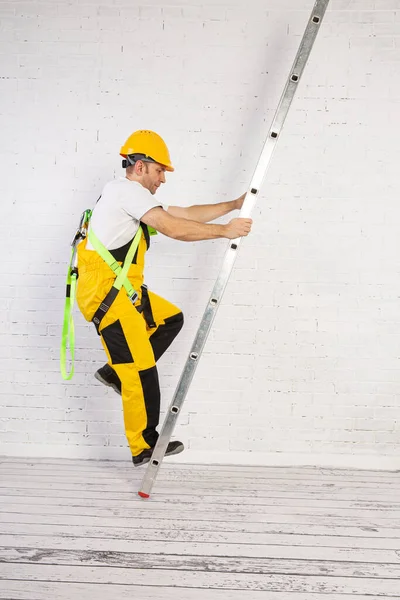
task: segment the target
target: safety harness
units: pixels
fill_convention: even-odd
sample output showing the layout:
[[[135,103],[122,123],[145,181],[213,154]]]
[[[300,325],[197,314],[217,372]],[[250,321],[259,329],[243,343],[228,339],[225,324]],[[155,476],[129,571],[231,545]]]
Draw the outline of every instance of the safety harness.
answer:
[[[116,276],[114,283],[110,290],[98,308],[93,317],[92,321],[96,328],[97,333],[100,334],[99,329],[101,321],[107,312],[117,296],[122,286],[124,287],[131,302],[134,304],[138,298],[138,294],[134,289],[127,276],[128,271],[140,241],[142,230],[140,225],[134,237],[127,253],[122,267],[114,258],[104,245],[100,241],[94,233],[92,229],[89,230],[88,237],[91,244],[108,266],[112,269]]]
[[[87,237],[95,250],[116,275],[115,282],[95,313],[92,320],[100,336],[100,323],[116,298],[123,286],[132,304],[136,302],[138,295],[129,280],[127,274],[138,247],[141,237],[144,232],[145,225],[140,225],[126,255],[122,267],[104,245],[100,241],[89,226],[92,211],[88,209],[83,212],[81,218],[79,226],[71,244],[72,248],[70,264],[68,268],[66,284],[66,294],[60,352],[60,366],[61,374],[64,380],[72,379],[74,372],[75,348],[75,336],[73,316],[73,310],[76,294],[76,285],[78,277],[77,245]],[[151,329],[156,327],[152,313],[148,295],[147,286],[142,285],[142,303],[136,307],[138,311],[142,312],[147,324]],[[71,368],[67,373],[67,347],[69,349]],[[149,228],[151,235],[155,235],[156,231]]]

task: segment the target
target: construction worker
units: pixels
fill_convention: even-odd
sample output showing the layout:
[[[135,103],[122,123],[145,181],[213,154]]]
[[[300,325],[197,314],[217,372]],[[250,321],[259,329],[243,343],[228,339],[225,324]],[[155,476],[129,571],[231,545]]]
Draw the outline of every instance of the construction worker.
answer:
[[[109,362],[96,372],[95,378],[122,395],[125,430],[135,467],[149,461],[158,437],[160,402],[160,390],[156,363],[182,328],[183,314],[179,308],[146,288],[143,275],[146,252],[150,245],[151,228],[171,238],[184,241],[195,241],[219,238],[235,239],[249,234],[252,221],[246,218],[236,218],[225,224],[211,224],[207,223],[243,206],[244,195],[233,201],[187,207],[163,206],[154,197],[159,186],[167,181],[164,173],[174,171],[166,144],[154,131],[143,130],[132,133],[120,150],[126,175],[105,185],[103,192],[92,213],[89,228],[118,264],[122,264],[135,238],[140,240],[126,276],[136,293],[131,299],[123,287],[114,298],[106,300],[117,276],[87,237],[78,247],[78,263],[79,275],[77,291],[77,303],[85,318],[95,323]],[[185,448],[180,441],[171,441],[165,455],[178,454]]]

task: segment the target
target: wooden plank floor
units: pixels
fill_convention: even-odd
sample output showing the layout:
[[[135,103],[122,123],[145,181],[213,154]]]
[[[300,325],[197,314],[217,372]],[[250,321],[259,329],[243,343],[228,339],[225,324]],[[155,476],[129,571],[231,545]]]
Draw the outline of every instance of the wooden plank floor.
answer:
[[[141,500],[136,494],[144,471],[132,467],[129,463],[42,459],[31,461],[20,459],[0,458],[0,600],[288,600],[365,600],[400,599],[400,473],[303,468],[292,468],[166,465],[162,468],[150,501]]]

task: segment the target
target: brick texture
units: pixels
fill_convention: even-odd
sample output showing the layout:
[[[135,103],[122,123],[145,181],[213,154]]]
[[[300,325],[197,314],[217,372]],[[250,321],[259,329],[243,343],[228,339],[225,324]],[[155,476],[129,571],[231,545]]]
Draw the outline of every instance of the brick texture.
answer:
[[[59,373],[59,348],[68,247],[82,210],[93,205],[105,183],[121,173],[118,149],[135,128],[152,128],[167,140],[176,169],[158,196],[164,203],[186,205],[235,198],[247,188],[312,7],[312,0],[253,0],[250,7],[242,0],[143,0],[137,4],[124,0],[18,1],[0,1],[0,187],[3,216],[0,226],[2,280],[0,285],[1,379],[0,454],[128,458],[119,397],[95,383],[93,373],[103,362],[103,352],[94,330],[76,313],[77,362],[75,379],[64,384]],[[254,232],[244,242],[176,431],[189,448],[181,460],[280,464],[324,464],[399,468],[400,447],[400,330],[398,128],[400,93],[400,0],[335,0],[327,13],[254,212]],[[147,281],[151,288],[182,307],[186,316],[186,327],[160,365],[164,410],[170,401],[224,253],[226,241],[184,244],[158,235],[148,256]]]

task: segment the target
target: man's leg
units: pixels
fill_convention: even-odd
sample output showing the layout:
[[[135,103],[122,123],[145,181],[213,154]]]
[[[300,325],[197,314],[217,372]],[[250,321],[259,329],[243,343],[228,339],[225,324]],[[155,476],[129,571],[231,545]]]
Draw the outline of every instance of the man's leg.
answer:
[[[145,321],[128,299],[122,290],[103,320],[101,326],[101,338],[111,367],[121,386],[125,429],[126,435],[132,454],[132,459],[135,466],[139,466],[149,461],[158,438],[157,426],[159,422],[160,404],[160,390],[157,369],[155,363],[154,354],[148,338]],[[177,454],[183,451],[184,447],[180,441],[173,441],[168,444],[166,456]]]
[[[143,451],[154,446],[158,437],[156,429],[159,421],[160,399],[160,393],[157,369],[155,363],[153,350],[149,342],[145,323],[142,317],[136,310],[122,290],[101,323],[101,339],[107,355],[108,361],[121,383],[124,418],[126,436],[133,456],[137,456]]]
[[[152,292],[148,292],[152,314],[156,328],[151,328],[147,325],[146,329],[153,351],[155,361],[157,362],[171,344],[182,328],[184,319],[181,310],[173,304]],[[103,384],[113,388],[117,393],[121,394],[121,384],[118,376],[114,369],[107,363],[95,373],[95,378]]]

